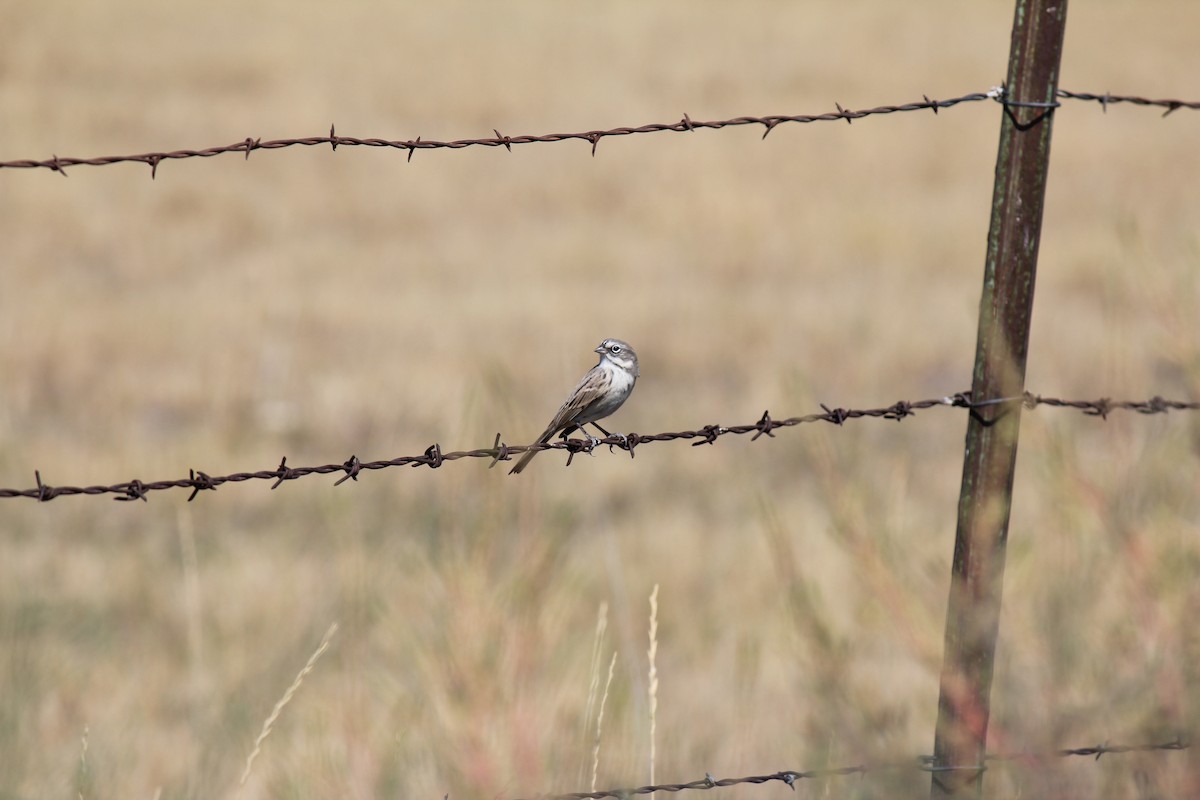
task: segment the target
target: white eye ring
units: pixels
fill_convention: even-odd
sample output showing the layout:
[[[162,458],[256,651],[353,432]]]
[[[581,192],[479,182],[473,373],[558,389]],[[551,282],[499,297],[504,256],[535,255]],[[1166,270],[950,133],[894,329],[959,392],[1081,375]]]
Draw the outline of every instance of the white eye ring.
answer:
[[[616,354],[620,353],[622,348],[618,345],[610,345],[609,350],[612,354],[616,355]]]

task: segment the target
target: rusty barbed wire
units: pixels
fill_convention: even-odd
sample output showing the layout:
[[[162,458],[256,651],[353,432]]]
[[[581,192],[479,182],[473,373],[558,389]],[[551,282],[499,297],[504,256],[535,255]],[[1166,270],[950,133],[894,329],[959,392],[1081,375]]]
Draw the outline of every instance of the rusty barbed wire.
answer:
[[[798,780],[869,774],[867,773],[913,769],[933,773],[964,770],[983,772],[987,770],[987,765],[937,765],[932,756],[922,755],[903,761],[859,764],[840,767],[803,770],[786,770],[770,774],[733,778],[717,779],[707,772],[703,779],[683,783],[652,785],[629,788],[535,796],[537,800],[600,800],[605,797],[623,800],[632,796],[662,792],[674,793],[689,790],[704,790],[746,784],[759,785],[776,782],[784,783],[794,791]],[[987,754],[986,762],[1009,762],[1019,764],[1042,763],[1052,759],[1079,756],[1094,757],[1097,761],[1102,755],[1158,751],[1176,751],[1188,749],[1191,743],[1181,734],[1172,741],[1139,745],[1098,745],[1090,747],[1063,749],[1040,753],[1030,752],[1006,754]]]
[[[867,409],[831,408],[821,403],[822,412],[776,420],[766,410],[755,423],[727,426],[713,424],[694,430],[648,434],[632,433],[592,439],[568,439],[551,442],[509,446],[497,432],[493,447],[444,453],[437,442],[420,454],[367,462],[353,455],[343,463],[289,468],[285,455],[276,469],[215,476],[196,469],[189,470],[189,477],[148,482],[136,479],[111,485],[53,486],[43,482],[40,471],[35,471],[36,486],[28,489],[0,488],[0,498],[28,498],[46,502],[61,496],[90,495],[114,495],[115,501],[146,500],[150,492],[190,488],[189,503],[202,491],[215,490],[223,484],[270,479],[274,490],[285,482],[310,475],[344,473],[334,485],[357,479],[362,472],[401,466],[440,468],[446,462],[467,458],[490,458],[490,467],[528,450],[566,450],[568,467],[579,453],[594,453],[600,446],[618,447],[633,456],[637,447],[653,442],[695,440],[692,445],[714,444],[720,436],[753,434],[751,442],[765,435],[774,439],[774,430],[823,421],[841,426],[848,420],[867,418],[902,420],[922,410],[937,407],[963,408],[989,425],[1017,404],[1030,410],[1043,405],[1076,410],[1105,419],[1114,411],[1127,410],[1145,414],[1159,414],[1181,410],[1200,410],[1200,402],[1168,400],[1157,396],[1145,401],[1118,401],[1105,398],[1090,401],[1049,398],[1027,392],[1023,395],[972,402],[968,392],[919,401],[900,401],[886,407]],[[990,419],[982,419],[981,410],[998,409]]]
[[[590,143],[593,157],[601,139],[635,134],[669,132],[693,132],[704,129],[718,130],[738,126],[763,126],[763,139],[777,126],[783,123],[847,122],[873,116],[927,110],[935,112],[961,104],[993,100],[1006,106],[1054,109],[1060,102],[1043,103],[1015,101],[1007,98],[1003,87],[994,87],[986,92],[971,93],[945,100],[936,100],[924,95],[920,101],[854,110],[835,103],[836,111],[816,114],[743,116],[711,121],[693,120],[686,112],[680,121],[568,133],[532,134],[508,136],[493,128],[494,137],[468,138],[446,141],[417,139],[399,140],[339,136],[332,124],[328,136],[319,136],[265,140],[260,137],[248,137],[239,142],[205,148],[93,157],[60,157],[55,154],[49,160],[25,159],[0,161],[0,169],[47,169],[66,176],[66,168],[83,165],[104,166],[119,163],[140,163],[150,166],[152,179],[156,177],[158,165],[165,161],[210,157],[231,153],[242,153],[247,160],[251,152],[276,150],[296,146],[329,146],[335,151],[339,146],[383,147],[408,151],[407,160],[418,150],[459,149],[470,147],[503,147],[510,152],[513,145],[581,140]],[[1064,99],[1099,102],[1103,108],[1120,103],[1165,108],[1164,116],[1181,108],[1200,109],[1200,102],[1119,95],[1079,93],[1060,90],[1056,96]]]
[[[1146,107],[1161,107],[1165,109],[1161,116],[1165,117],[1179,109],[1200,110],[1200,102],[1174,99],[1152,99],[1143,97],[1114,95],[1107,93],[1100,95],[1089,93],[1074,92],[1060,89],[1056,94],[1058,98],[1098,102],[1106,113],[1108,105],[1114,105],[1123,103]]]

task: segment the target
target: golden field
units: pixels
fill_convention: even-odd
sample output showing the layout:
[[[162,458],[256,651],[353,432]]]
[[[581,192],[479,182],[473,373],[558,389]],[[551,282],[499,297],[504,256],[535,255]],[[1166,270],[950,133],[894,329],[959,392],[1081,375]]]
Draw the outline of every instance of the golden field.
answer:
[[[726,437],[710,448],[671,442],[593,458],[543,454],[518,478],[481,460],[372,472],[334,489],[332,477],[226,485],[189,503],[181,489],[127,504],[96,497],[0,501],[0,798],[505,798],[590,788],[596,720],[587,723],[598,615],[608,615],[598,652],[601,691],[616,652],[601,732],[597,789],[650,781],[649,594],[658,584],[655,779],[670,782],[903,759],[931,751],[966,414],[936,408],[901,423],[872,420],[786,429],[772,440]],[[612,428],[647,433],[786,416],[941,396],[969,388],[1000,108],[990,103],[857,121],[715,131],[603,139],[593,159],[585,142],[428,152],[316,147],[163,163],[154,182],[139,164],[0,173],[0,486],[107,483],[264,469],[405,455],[533,439],[609,335],[629,339],[640,353],[643,377]],[[774,2],[451,3],[7,0],[0,8],[0,160],[121,154],[307,135],[451,139],[752,115],[813,113],[985,91],[1004,78],[1012,3]],[[1115,414],[1106,421],[1045,407],[1024,415],[993,700],[991,749],[1004,752],[1165,741],[1200,729],[1200,416]],[[1028,376],[1030,391],[1067,398],[1200,398],[1200,113],[1070,103],[1057,114]],[[1069,15],[1062,88],[1190,99],[1200,98],[1200,4],[1075,1]],[[1191,750],[991,766],[987,797],[1181,797],[1200,794],[1200,758]],[[799,782],[802,797],[924,796],[929,775],[913,770]],[[277,719],[240,785],[263,724],[334,621],[340,628]],[[715,790],[720,797],[791,797],[783,784]]]

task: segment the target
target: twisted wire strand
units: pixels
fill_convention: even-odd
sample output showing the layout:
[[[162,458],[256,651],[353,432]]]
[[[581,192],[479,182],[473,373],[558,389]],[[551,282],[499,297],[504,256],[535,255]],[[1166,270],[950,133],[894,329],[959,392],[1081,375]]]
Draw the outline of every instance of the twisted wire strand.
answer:
[[[704,790],[746,784],[759,785],[781,781],[794,790],[798,780],[847,776],[910,769],[933,773],[964,770],[984,772],[988,765],[937,765],[932,756],[922,755],[903,761],[859,764],[839,767],[804,770],[787,770],[763,775],[718,779],[707,773],[703,779],[683,783],[663,784],[589,792],[578,792],[537,796],[530,800],[600,800],[605,797],[620,800],[634,796],[662,792],[672,793],[690,790]],[[1098,760],[1102,755],[1160,751],[1176,751],[1188,749],[1191,743],[1181,735],[1170,741],[1137,745],[1113,745],[1105,744],[1088,747],[1056,750],[1040,753],[1026,752],[1007,754],[987,754],[985,762],[1010,762],[1026,766],[1039,764],[1055,758],[1086,756]]]
[[[743,116],[711,121],[693,120],[686,112],[678,122],[626,126],[577,132],[508,136],[493,128],[494,137],[466,138],[444,141],[417,138],[404,140],[340,136],[331,124],[329,135],[264,140],[260,137],[248,137],[238,142],[203,148],[91,157],[61,157],[56,154],[48,159],[23,159],[0,161],[0,169],[47,169],[66,176],[68,166],[104,166],[120,163],[141,163],[150,167],[152,179],[156,177],[158,166],[165,161],[209,157],[240,152],[247,160],[251,152],[276,150],[296,146],[330,146],[335,152],[338,147],[376,147],[406,150],[409,162],[417,150],[458,149],[473,147],[503,147],[510,152],[514,145],[580,140],[589,143],[594,157],[600,139],[638,134],[670,132],[688,133],[706,129],[713,130],[743,126],[762,126],[764,139],[776,126],[785,123],[847,122],[868,117],[926,110],[935,112],[962,104],[993,100],[1007,107],[1025,107],[1051,110],[1062,105],[1057,101],[1046,103],[1014,100],[1008,96],[1003,86],[942,100],[932,99],[926,95],[919,101],[854,110],[835,103],[836,111],[814,114]],[[1056,96],[1060,99],[1099,103],[1106,112],[1109,105],[1123,104],[1164,108],[1165,117],[1179,109],[1200,109],[1200,102],[1171,99],[1155,99],[1137,96],[1087,93],[1059,90]]]
[[[1017,406],[1032,409],[1042,406],[1073,409],[1105,420],[1113,411],[1126,410],[1148,415],[1200,409],[1200,402],[1169,400],[1156,396],[1146,401],[1088,400],[1067,400],[1026,393],[1021,396],[972,401],[967,393],[917,401],[900,401],[889,406],[869,409],[830,408],[822,403],[822,412],[776,420],[766,410],[756,422],[729,426],[714,424],[691,430],[645,434],[632,433],[596,439],[573,439],[514,446],[503,443],[498,432],[492,447],[445,453],[437,442],[420,454],[366,462],[353,455],[341,464],[289,467],[285,456],[275,469],[214,476],[196,469],[189,470],[189,477],[145,482],[138,479],[106,485],[74,486],[53,486],[43,482],[40,471],[35,470],[36,487],[24,489],[0,488],[0,498],[28,498],[44,502],[63,496],[91,496],[112,495],[117,501],[146,500],[148,493],[173,489],[190,489],[189,503],[202,491],[214,491],[223,484],[268,479],[273,490],[286,482],[311,475],[342,474],[335,486],[358,478],[363,471],[405,466],[438,468],[447,462],[468,458],[490,458],[490,467],[528,450],[567,450],[567,467],[578,453],[593,453],[602,446],[621,448],[633,457],[637,448],[653,442],[692,440],[692,446],[713,444],[722,436],[752,434],[752,442],[763,436],[774,438],[776,430],[816,422],[826,422],[839,425],[854,419],[875,418],[899,421],[933,407],[963,408],[988,425]]]

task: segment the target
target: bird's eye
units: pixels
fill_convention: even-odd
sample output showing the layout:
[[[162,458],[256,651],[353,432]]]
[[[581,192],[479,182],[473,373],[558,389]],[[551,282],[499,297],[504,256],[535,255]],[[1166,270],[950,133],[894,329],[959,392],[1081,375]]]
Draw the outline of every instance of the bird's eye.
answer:
[[[622,348],[618,345],[612,344],[614,345],[610,345],[609,350],[611,353],[615,355],[620,353]]]

